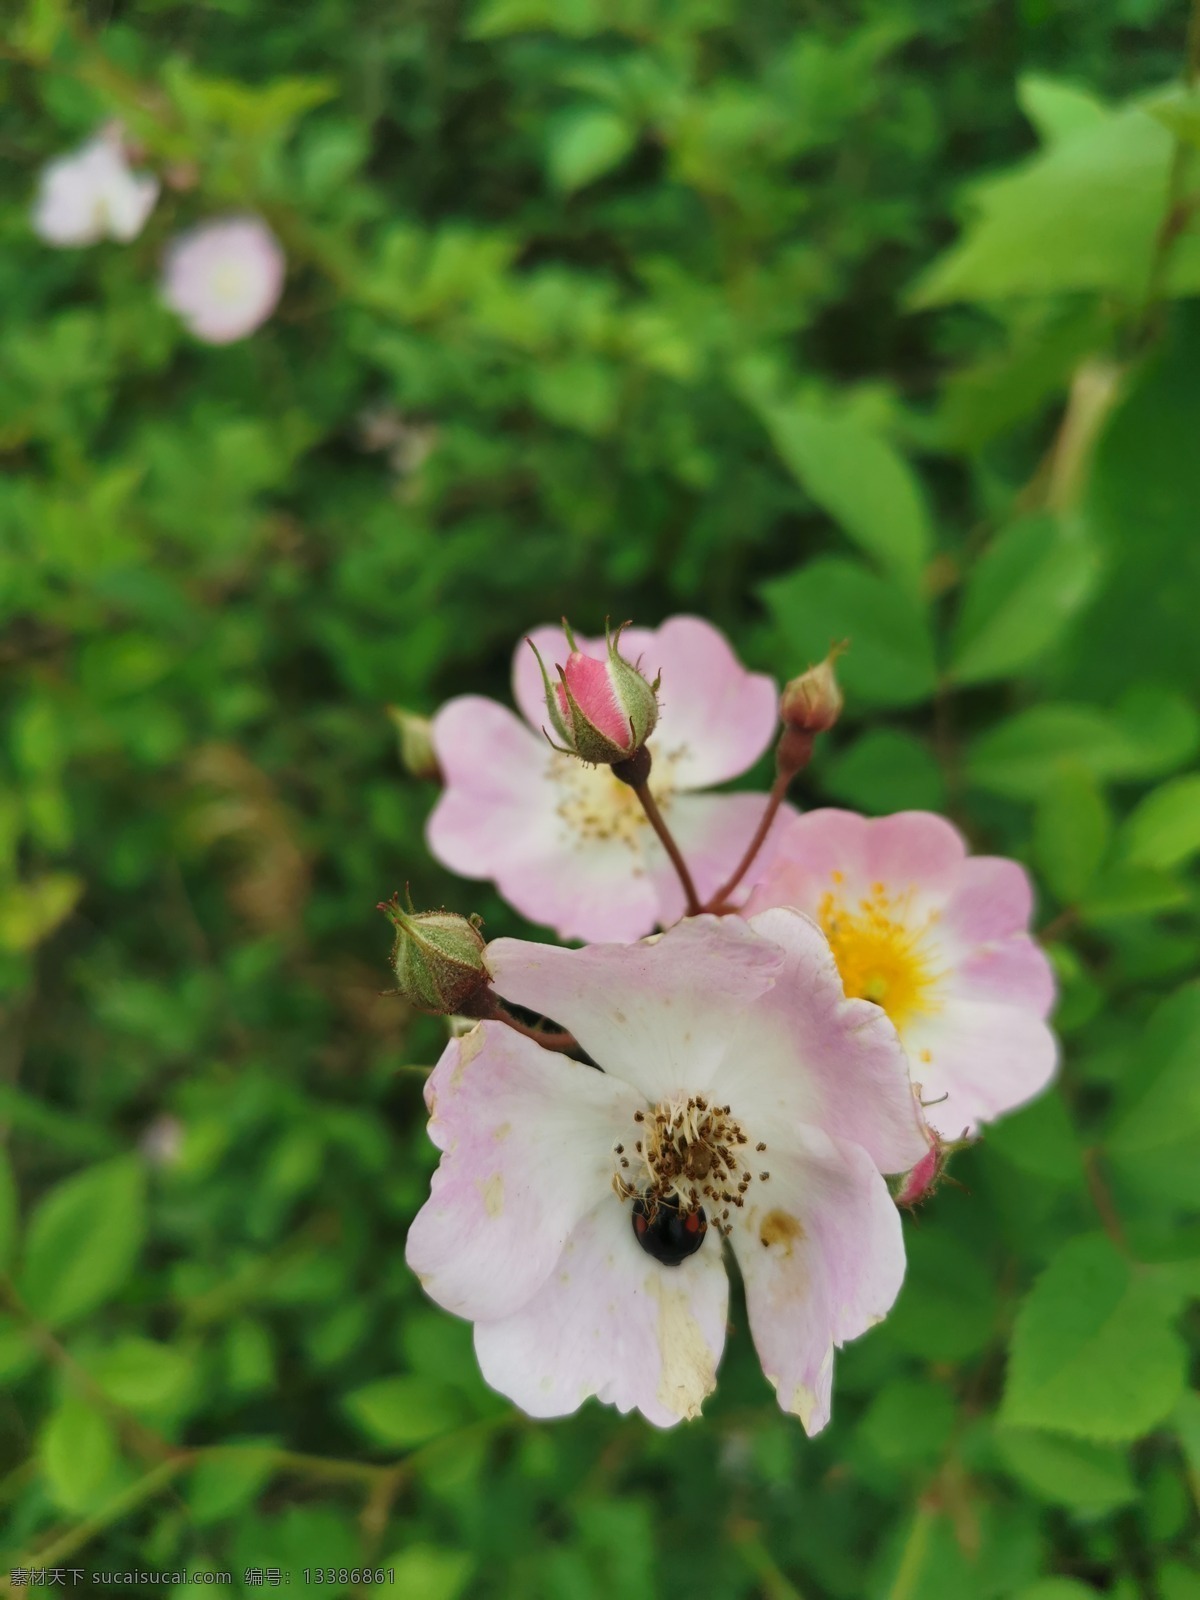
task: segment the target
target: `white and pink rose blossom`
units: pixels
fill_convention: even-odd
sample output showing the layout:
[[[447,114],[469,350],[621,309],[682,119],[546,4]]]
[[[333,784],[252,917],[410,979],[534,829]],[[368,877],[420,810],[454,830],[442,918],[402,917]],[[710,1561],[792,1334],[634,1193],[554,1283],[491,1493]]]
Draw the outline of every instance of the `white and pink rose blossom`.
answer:
[[[160,184],[152,174],[135,172],[128,163],[120,127],[110,123],[83,146],[48,163],[41,173],[31,219],[34,230],[44,242],[62,248],[88,246],[108,237],[124,242],[132,241],[141,231],[159,196]]]
[[[498,1021],[485,1021],[448,1046],[426,1085],[431,1137],[443,1152],[428,1199],[407,1235],[407,1258],[433,1300],[475,1323],[475,1348],[486,1381],[536,1417],[569,1414],[591,1395],[663,1426],[694,1416],[712,1390],[726,1332],[728,1286],[723,1245],[732,1247],[744,1282],[751,1336],[781,1405],[814,1434],[829,1420],[834,1350],[886,1316],[903,1280],[904,1254],[899,1215],[881,1173],[909,1171],[928,1146],[897,1034],[880,1008],[845,997],[828,943],[809,918],[775,909],[750,920],[698,916],[642,943],[569,950],[501,938],[484,955],[498,993],[567,1027],[601,1071],[554,1054]]]
[[[932,813],[908,812],[872,819],[832,808],[788,819],[779,833],[773,855],[747,906],[747,915],[785,904],[814,918],[828,938],[848,995],[874,1001],[886,1012],[902,1037],[930,1126],[950,1141],[1039,1095],[1056,1072],[1057,1045],[1046,1020],[1056,997],[1050,962],[1029,933],[1033,889],[1020,864],[999,857],[972,857],[954,826]]]
[[[514,658],[513,689],[524,720],[493,700],[471,695],[450,700],[433,719],[433,741],[446,786],[428,824],[429,848],[442,863],[466,877],[491,879],[515,909],[568,939],[631,941],[679,919],[686,906],[678,879],[633,790],[604,766],[587,766],[575,756],[551,748],[542,730],[548,721],[545,685],[534,653],[523,641]],[[702,900],[717,890],[737,865],[763,814],[763,795],[697,793],[744,773],[768,747],[777,728],[777,690],[770,677],[745,670],[720,631],[698,617],[676,616],[655,630],[630,628],[621,635],[622,653],[651,678],[661,673],[656,724],[645,743],[653,758],[648,787],[687,861]],[[561,642],[560,630],[542,626],[530,640],[549,661]],[[604,658],[603,641],[579,640],[580,656]]]
[[[287,262],[278,241],[265,222],[255,216],[230,216],[200,225],[173,240],[165,255],[162,294],[167,305],[181,316],[191,333],[202,342],[221,345],[240,340],[256,330],[272,314],[282,294]]]

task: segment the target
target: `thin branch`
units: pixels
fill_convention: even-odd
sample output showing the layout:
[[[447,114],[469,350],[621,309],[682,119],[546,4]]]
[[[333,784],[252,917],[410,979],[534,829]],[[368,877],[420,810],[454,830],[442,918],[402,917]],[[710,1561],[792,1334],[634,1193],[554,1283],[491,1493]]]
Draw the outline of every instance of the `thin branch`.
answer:
[[[686,903],[686,915],[693,916],[699,914],[703,908],[687,865],[646,783],[634,786],[634,791],[652,827],[666,850],[684,891]]]
[[[1197,207],[1197,198],[1185,196],[1185,187],[1192,160],[1191,146],[1185,139],[1177,138],[1168,177],[1166,207],[1156,236],[1144,300],[1136,331],[1139,344],[1152,332],[1159,304],[1165,296],[1171,259],[1178,241],[1190,225]],[[1200,0],[1192,0],[1189,16],[1184,65],[1184,84],[1189,89],[1194,89],[1200,80]]]
[[[719,911],[730,895],[739,885],[756,858],[764,843],[786,795],[792,774],[786,771],[779,771],[776,776],[757,829],[733,873],[712,895],[705,910]]]
[[[544,1028],[525,1023],[510,1013],[500,1002],[496,1001],[493,1009],[486,1013],[483,1020],[499,1021],[525,1037],[532,1039],[544,1048],[564,1053],[580,1049],[579,1044],[572,1034],[565,1030]]]

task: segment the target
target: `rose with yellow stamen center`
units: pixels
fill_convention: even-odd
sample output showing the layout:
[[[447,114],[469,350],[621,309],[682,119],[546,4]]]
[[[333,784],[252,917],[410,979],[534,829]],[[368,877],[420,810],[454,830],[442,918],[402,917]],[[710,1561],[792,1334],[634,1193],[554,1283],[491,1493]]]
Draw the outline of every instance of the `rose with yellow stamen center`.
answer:
[[[829,941],[848,997],[866,999],[881,1006],[900,1032],[915,1018],[938,1010],[937,990],[940,973],[928,941],[938,913],[922,914],[914,909],[912,889],[900,896],[889,896],[883,883],[873,883],[869,894],[855,904],[847,902],[838,889],[843,876],[835,871],[831,876],[836,886],[821,897],[817,918]]]

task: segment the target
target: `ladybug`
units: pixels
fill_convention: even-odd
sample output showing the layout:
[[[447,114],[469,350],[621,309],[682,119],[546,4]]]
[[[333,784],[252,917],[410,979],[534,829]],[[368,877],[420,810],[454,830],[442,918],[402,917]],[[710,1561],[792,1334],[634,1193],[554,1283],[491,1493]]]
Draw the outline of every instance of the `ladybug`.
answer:
[[[665,1266],[676,1267],[697,1251],[704,1240],[708,1224],[703,1208],[681,1213],[677,1199],[641,1196],[634,1198],[632,1210],[632,1222],[635,1238],[648,1254]]]

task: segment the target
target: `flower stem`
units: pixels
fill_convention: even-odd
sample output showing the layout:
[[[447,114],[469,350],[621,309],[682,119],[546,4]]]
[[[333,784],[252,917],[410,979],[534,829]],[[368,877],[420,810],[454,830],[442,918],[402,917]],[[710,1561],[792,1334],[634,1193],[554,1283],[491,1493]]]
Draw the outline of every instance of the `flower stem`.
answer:
[[[757,829],[740,861],[731,876],[714,893],[705,909],[719,911],[728,897],[739,885],[760,851],[784,799],[793,773],[781,769],[777,774]]]
[[[685,894],[687,915],[692,916],[699,914],[703,909],[688,867],[669,829],[647,784],[643,783],[634,786],[634,791],[651,825],[671,860]]]
[[[483,1020],[499,1021],[524,1036],[532,1039],[550,1051],[569,1052],[580,1048],[574,1036],[566,1030],[556,1029],[547,1029],[527,1024],[510,1013],[500,1002],[496,1001],[492,1009],[486,1013]]]
[[[1143,341],[1153,333],[1160,305],[1165,296],[1171,259],[1179,238],[1187,231],[1196,209],[1196,198],[1186,196],[1184,191],[1191,163],[1191,147],[1185,139],[1177,138],[1168,178],[1166,207],[1156,236],[1144,301],[1136,330],[1139,339]],[[1191,0],[1185,50],[1184,83],[1190,90],[1200,79],[1200,0]]]

